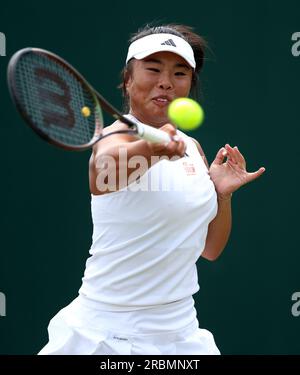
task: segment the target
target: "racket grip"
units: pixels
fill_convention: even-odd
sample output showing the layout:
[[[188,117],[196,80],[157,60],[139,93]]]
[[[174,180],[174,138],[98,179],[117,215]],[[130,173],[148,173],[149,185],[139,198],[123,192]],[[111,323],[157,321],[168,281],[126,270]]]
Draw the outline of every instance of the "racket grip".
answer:
[[[171,137],[165,132],[145,124],[139,123],[135,125],[137,125],[137,130],[139,137],[140,137],[148,141],[155,143],[168,143],[171,141]]]

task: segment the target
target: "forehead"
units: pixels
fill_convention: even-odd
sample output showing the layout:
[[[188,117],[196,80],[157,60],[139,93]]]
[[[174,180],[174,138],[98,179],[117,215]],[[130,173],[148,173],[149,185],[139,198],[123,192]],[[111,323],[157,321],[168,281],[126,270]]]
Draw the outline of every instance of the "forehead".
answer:
[[[166,51],[161,51],[163,52],[158,52],[150,55],[146,57],[141,60],[136,60],[142,63],[154,62],[152,63],[162,64],[166,65],[166,64],[180,67],[184,67],[191,70],[192,69],[186,60],[180,56],[172,52]]]

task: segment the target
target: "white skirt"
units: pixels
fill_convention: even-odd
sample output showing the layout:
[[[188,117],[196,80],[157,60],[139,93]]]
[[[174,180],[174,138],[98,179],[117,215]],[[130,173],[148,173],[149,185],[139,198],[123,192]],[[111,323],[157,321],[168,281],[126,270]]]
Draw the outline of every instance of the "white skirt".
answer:
[[[48,327],[49,343],[37,354],[44,355],[202,355],[216,355],[220,354],[211,332],[205,329],[200,330],[194,306],[191,310],[191,299],[150,309],[130,311],[108,311],[96,309],[88,304],[80,295],[66,307],[59,311],[51,320]]]

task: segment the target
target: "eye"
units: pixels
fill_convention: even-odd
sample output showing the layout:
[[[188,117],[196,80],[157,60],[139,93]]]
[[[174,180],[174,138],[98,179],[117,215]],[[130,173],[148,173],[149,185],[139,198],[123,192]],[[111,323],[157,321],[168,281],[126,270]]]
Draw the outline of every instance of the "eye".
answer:
[[[176,71],[175,76],[184,76],[187,74],[183,72],[177,72]]]
[[[147,70],[152,71],[158,73],[159,71],[159,69],[155,68],[150,67],[152,68],[147,68]]]

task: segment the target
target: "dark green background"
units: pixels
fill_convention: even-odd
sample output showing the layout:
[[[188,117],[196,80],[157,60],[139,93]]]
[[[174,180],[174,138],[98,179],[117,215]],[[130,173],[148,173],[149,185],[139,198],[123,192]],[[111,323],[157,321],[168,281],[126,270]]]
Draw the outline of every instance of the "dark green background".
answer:
[[[88,182],[88,161],[90,152],[68,153],[42,142],[22,121],[11,103],[6,86],[6,67],[10,56],[21,47],[33,46],[48,49],[60,55],[70,62],[117,107],[121,108],[121,95],[117,87],[126,54],[127,39],[139,26],[152,21],[188,23],[207,39],[211,49],[202,75],[203,89],[203,104],[206,114],[205,125],[193,134],[200,142],[210,163],[219,147],[227,143],[238,146],[246,158],[249,170],[253,171],[262,166],[267,167],[264,176],[235,193],[233,201],[233,230],[228,244],[222,256],[215,263],[200,259],[198,265],[201,290],[195,297],[201,327],[211,330],[222,353],[227,354],[300,354],[299,337],[300,319],[291,315],[291,295],[300,289],[299,264],[299,152],[298,148],[300,59],[291,54],[291,35],[300,30],[300,3],[296,1],[207,1],[192,0],[185,2],[167,0],[163,2],[111,1],[106,3],[98,1],[73,2],[51,1],[2,2],[0,9],[0,29],[7,37],[7,57],[0,57],[1,193],[0,291],[7,295],[7,317],[0,317],[0,354],[35,354],[47,342],[47,325],[51,317],[74,298],[80,285],[91,240],[92,231]]]

